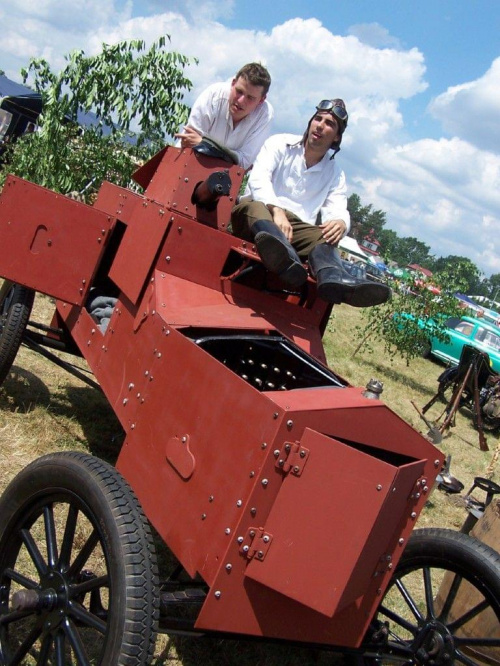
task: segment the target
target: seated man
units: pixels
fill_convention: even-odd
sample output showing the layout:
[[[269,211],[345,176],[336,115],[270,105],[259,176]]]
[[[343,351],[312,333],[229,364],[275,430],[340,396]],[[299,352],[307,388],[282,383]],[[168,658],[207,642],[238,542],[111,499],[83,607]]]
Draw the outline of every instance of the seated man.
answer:
[[[271,82],[270,76],[266,68],[257,63],[250,63],[241,68],[231,82],[217,83],[210,86],[198,97],[193,106],[184,131],[175,135],[182,148],[193,148],[201,142],[204,137],[211,139],[228,149],[236,156],[239,165],[246,169],[250,167],[262,145],[268,136],[271,121],[273,117],[273,109],[266,98]]]
[[[259,152],[240,203],[233,208],[231,219],[233,234],[254,242],[265,267],[278,275],[286,286],[298,288],[307,280],[307,272],[302,262],[307,260],[313,276],[316,277],[319,297],[334,304],[344,302],[357,307],[377,305],[389,299],[391,291],[387,285],[352,276],[344,269],[337,244],[350,228],[350,218],[347,206],[345,177],[334,158],[340,147],[348,116],[343,99],[321,101],[303,136],[283,134],[270,137]],[[319,213],[323,221],[318,223]]]

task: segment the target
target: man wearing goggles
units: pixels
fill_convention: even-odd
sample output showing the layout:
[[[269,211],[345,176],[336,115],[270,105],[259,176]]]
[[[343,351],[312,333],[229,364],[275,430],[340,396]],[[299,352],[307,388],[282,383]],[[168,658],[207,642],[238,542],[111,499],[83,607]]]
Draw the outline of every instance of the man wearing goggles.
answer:
[[[311,275],[316,278],[319,297],[330,303],[344,302],[356,307],[379,305],[390,297],[390,290],[386,285],[351,276],[343,267],[337,244],[350,229],[350,217],[347,208],[346,186],[344,173],[333,158],[340,149],[343,134],[347,126],[348,114],[342,99],[320,101],[302,137],[288,134],[274,135],[265,142],[256,159],[243,196],[232,212],[231,221],[234,235],[253,241],[265,267],[278,275],[285,286],[297,290],[307,279],[308,273],[304,262],[308,262]]]

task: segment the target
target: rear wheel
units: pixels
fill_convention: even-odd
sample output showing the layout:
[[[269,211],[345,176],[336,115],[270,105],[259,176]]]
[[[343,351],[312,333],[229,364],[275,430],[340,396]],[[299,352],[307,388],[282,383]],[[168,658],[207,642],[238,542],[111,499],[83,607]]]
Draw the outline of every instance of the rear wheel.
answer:
[[[5,281],[0,290],[0,384],[4,381],[13,363],[22,341],[22,336],[27,325],[33,304],[35,291],[14,283]]]
[[[100,666],[145,666],[151,663],[155,643],[158,614],[158,588],[156,559],[149,526],[131,489],[114,467],[84,453],[61,453],[45,456],[35,461],[18,474],[0,498],[0,665],[9,666],[16,664]]]
[[[378,636],[385,634],[388,641],[386,648],[380,650],[380,661],[366,659],[364,663],[405,664],[444,666],[455,664],[474,666],[500,663],[500,555],[481,542],[465,534],[443,529],[424,529],[414,531],[377,614],[377,626]]]

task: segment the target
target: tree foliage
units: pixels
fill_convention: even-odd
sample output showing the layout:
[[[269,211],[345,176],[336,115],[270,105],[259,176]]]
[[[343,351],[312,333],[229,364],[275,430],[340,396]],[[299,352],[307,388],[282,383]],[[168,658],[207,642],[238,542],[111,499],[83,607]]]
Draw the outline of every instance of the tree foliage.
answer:
[[[39,119],[39,131],[23,136],[12,145],[0,177],[3,182],[8,173],[13,173],[56,191],[67,193],[71,191],[90,193],[94,184],[99,185],[102,180],[109,179],[121,185],[127,185],[137,165],[161,148],[187,118],[189,109],[182,101],[184,91],[191,89],[191,82],[184,76],[184,68],[193,61],[185,56],[165,49],[168,37],[163,36],[147,50],[143,40],[124,41],[113,45],[104,44],[101,53],[87,57],[83,51],[75,51],[65,58],[66,66],[56,74],[45,59],[32,59],[26,69],[22,71],[24,81],[42,95],[43,111]],[[95,125],[82,127],[78,121],[82,113],[94,113]],[[132,138],[130,129],[136,130]]]
[[[348,199],[348,208],[351,218],[351,235],[359,242],[369,235],[373,235],[378,239],[386,222],[386,213],[380,210],[373,210],[372,205],[362,206],[360,198],[357,194],[352,194]]]
[[[364,309],[363,314],[366,324],[355,331],[359,342],[354,354],[362,350],[372,352],[371,340],[380,340],[389,357],[399,353],[408,363],[417,356],[421,355],[428,346],[428,338],[432,335],[443,341],[448,339],[444,324],[447,317],[458,316],[464,312],[454,294],[464,289],[465,282],[459,271],[444,271],[432,281],[442,290],[439,296],[428,289],[425,282],[416,282],[410,286],[404,285],[396,286],[393,292],[393,298],[380,306]]]

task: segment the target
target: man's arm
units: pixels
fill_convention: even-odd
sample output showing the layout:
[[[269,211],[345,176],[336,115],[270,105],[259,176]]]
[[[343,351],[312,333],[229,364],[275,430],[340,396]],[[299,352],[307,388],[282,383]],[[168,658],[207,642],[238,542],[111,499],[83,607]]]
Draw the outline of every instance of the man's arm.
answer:
[[[211,128],[215,111],[214,106],[215,85],[212,85],[203,91],[195,101],[192,108],[187,122],[182,131],[174,135],[179,141],[181,148],[192,148],[201,142],[204,134],[208,134]]]
[[[347,190],[344,172],[340,170],[335,177],[321,210],[322,219],[325,221],[320,225],[323,237],[328,244],[337,245],[340,240],[347,234],[350,228],[350,215],[347,206]]]

